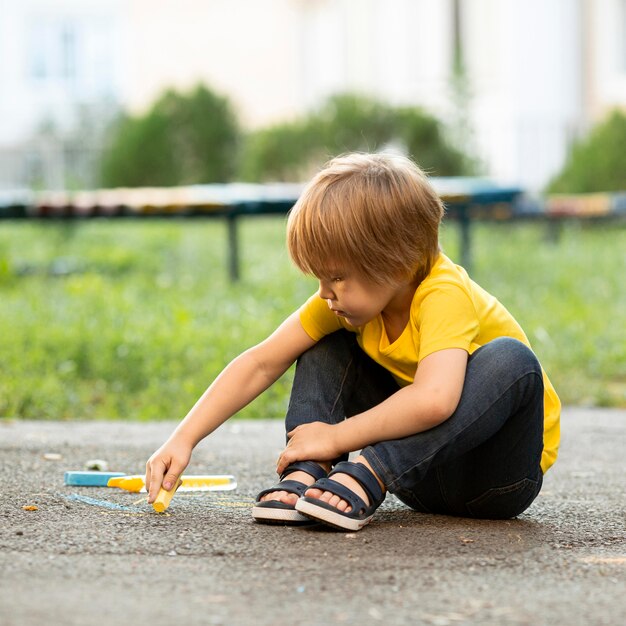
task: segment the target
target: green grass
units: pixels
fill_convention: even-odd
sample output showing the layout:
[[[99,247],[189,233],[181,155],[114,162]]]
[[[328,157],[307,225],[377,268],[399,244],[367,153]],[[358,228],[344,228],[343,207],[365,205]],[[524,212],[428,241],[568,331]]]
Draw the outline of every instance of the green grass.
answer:
[[[284,221],[274,217],[241,221],[242,281],[231,285],[226,276],[226,226],[216,221],[86,222],[70,224],[0,223],[0,416],[42,419],[98,418],[175,419],[182,417],[225,364],[244,349],[264,338],[315,289],[315,283],[292,269],[284,245]],[[586,228],[573,225],[565,229],[558,243],[547,242],[543,225],[497,225],[479,225],[474,232],[474,278],[502,301],[521,323],[565,404],[626,406],[626,230],[611,226]],[[291,372],[240,414],[247,417],[281,416],[285,411],[291,378]],[[457,258],[456,229],[452,224],[443,230],[443,243],[448,255]]]

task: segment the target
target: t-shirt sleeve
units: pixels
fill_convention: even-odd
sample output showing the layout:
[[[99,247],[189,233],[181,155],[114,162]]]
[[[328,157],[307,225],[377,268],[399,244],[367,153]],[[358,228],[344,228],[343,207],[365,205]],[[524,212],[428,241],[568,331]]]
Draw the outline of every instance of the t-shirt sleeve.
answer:
[[[475,341],[479,333],[479,320],[472,300],[469,294],[459,286],[451,283],[444,283],[435,286],[425,295],[420,304],[419,309],[415,312],[419,333],[420,343],[418,353],[418,362],[430,354],[444,349],[459,348],[471,352],[472,345]]]
[[[314,341],[318,341],[324,336],[341,329],[343,327],[340,320],[328,307],[327,303],[320,298],[317,294],[313,294],[300,308],[299,313],[300,321],[305,331]]]

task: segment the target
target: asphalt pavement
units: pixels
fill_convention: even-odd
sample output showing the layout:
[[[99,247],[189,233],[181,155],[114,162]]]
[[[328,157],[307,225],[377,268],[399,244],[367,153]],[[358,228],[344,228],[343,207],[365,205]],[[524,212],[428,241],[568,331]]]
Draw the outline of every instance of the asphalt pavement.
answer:
[[[0,421],[0,625],[9,626],[125,624],[158,626],[165,623],[222,625],[423,624],[442,626],[461,624],[594,625],[626,625],[626,410],[564,409],[560,458],[545,477],[543,491],[527,512],[514,520],[490,521],[417,514],[390,495],[370,525],[358,533],[343,533],[317,526],[305,528],[262,526],[251,521],[250,508],[256,492],[274,482],[273,467],[284,438],[281,420],[231,421],[198,446],[187,473],[235,474],[239,488],[228,493],[177,493],[167,513],[157,514],[138,495],[107,488],[71,487],[63,484],[64,471],[82,469],[87,459],[106,459],[111,470],[141,474],[147,458],[172,430],[174,423]]]

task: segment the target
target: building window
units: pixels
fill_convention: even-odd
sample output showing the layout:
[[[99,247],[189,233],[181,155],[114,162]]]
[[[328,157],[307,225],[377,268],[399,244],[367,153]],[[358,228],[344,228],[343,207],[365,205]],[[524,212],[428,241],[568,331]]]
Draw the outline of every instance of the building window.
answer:
[[[45,80],[50,76],[52,68],[51,43],[49,40],[49,30],[44,23],[36,23],[31,26],[30,33],[29,58],[29,77],[36,80]]]
[[[70,22],[58,20],[46,20],[42,19],[33,23],[30,29],[30,37],[28,71],[29,77],[37,81],[56,80],[75,80],[77,76],[77,35],[75,25]]]
[[[61,55],[61,73],[62,77],[68,80],[74,80],[76,77],[76,33],[73,25],[68,23],[63,25],[60,33]]]

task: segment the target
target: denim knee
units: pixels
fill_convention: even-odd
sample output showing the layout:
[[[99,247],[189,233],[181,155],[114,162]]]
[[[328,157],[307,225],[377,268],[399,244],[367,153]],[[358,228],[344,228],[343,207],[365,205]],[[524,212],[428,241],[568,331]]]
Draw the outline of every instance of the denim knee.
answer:
[[[340,330],[323,337],[313,346],[308,350],[301,354],[298,359],[298,363],[305,367],[309,366],[318,367],[324,367],[329,361],[333,362],[338,360],[350,362],[354,350],[355,338],[354,334],[344,330]]]
[[[489,356],[488,360],[494,370],[497,370],[503,367],[510,371],[516,372],[521,375],[526,374],[535,373],[541,376],[542,372],[541,366],[536,356],[530,348],[525,344],[517,339],[510,337],[499,337],[494,339],[477,350],[470,356],[470,360]]]

